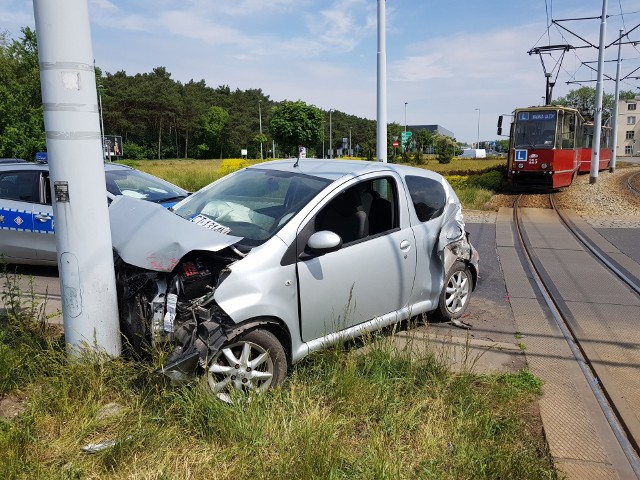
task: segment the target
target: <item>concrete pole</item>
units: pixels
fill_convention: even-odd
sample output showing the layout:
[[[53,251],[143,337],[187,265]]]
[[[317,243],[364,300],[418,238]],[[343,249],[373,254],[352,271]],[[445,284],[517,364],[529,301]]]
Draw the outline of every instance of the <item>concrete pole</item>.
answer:
[[[612,151],[612,156],[609,171],[613,172],[615,171],[617,156],[617,148],[618,144],[617,140],[618,130],[618,113],[619,91],[619,87],[621,63],[621,53],[622,37],[625,30],[621,29],[619,31],[619,43],[616,74],[616,78],[614,100],[614,109],[612,115],[612,134],[613,138]]]
[[[592,149],[590,176],[590,184],[594,184],[597,180],[600,156],[600,144],[601,134],[602,112],[603,82],[604,56],[606,29],[607,4],[607,0],[603,0],[602,14],[600,28],[600,36],[597,77],[595,114],[594,123],[594,135]]]
[[[107,203],[96,88],[87,0],[67,0],[60,2],[45,0],[33,0],[37,36],[46,139],[51,179],[58,267],[60,276],[65,339],[69,354],[74,357],[86,348],[118,356],[121,350],[111,237]]]
[[[387,101],[386,82],[387,78],[386,67],[386,15],[385,11],[386,5],[386,0],[378,0],[378,41],[377,64],[377,159],[381,162],[387,162]]]

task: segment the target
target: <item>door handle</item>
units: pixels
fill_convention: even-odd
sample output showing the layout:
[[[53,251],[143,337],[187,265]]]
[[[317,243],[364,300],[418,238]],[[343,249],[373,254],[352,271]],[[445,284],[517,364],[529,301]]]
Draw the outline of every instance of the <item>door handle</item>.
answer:
[[[45,214],[39,214],[35,215],[35,217],[37,220],[43,223],[47,221],[51,220],[51,218],[49,215]]]
[[[400,249],[403,251],[408,251],[411,247],[411,243],[407,240],[403,240],[400,244]]]

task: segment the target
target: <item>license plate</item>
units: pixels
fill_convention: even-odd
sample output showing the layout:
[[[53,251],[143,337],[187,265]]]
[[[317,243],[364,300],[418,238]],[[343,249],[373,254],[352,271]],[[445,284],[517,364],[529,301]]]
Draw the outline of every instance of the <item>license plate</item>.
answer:
[[[223,234],[228,234],[231,230],[230,228],[220,224],[205,216],[201,215],[197,215],[191,219],[192,222],[209,229]]]

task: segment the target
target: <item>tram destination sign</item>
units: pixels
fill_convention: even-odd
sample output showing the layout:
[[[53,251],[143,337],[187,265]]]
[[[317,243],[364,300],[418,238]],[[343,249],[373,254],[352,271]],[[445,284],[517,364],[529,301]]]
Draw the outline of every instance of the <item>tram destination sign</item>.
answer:
[[[556,121],[556,111],[543,111],[539,112],[531,111],[526,111],[524,112],[519,112],[518,119],[520,121]]]

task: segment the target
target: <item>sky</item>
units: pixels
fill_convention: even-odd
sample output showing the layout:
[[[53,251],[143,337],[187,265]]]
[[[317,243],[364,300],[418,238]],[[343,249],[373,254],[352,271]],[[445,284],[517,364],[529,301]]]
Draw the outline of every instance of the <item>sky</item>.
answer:
[[[332,109],[371,119],[376,119],[377,65],[377,0],[88,0],[95,64],[105,72],[124,71],[131,76],[163,65],[176,81],[203,80],[211,87],[227,85],[233,90],[259,88],[274,101],[300,100],[326,110]],[[602,16],[603,1],[586,0],[456,0],[386,0],[387,120],[405,125],[439,124],[454,133],[458,141],[471,142],[497,139],[496,126],[498,115],[511,113],[515,108],[543,104],[545,92],[545,78],[540,55],[527,53],[531,48],[567,44],[577,47],[599,44],[601,19],[570,20]],[[556,81],[554,99],[584,85],[596,86],[597,73],[582,63],[598,61],[597,47],[569,49],[559,65],[560,51],[543,54],[545,67]],[[632,32],[623,41],[640,41],[640,17],[640,0],[608,0],[605,45],[616,41],[620,27]],[[0,32],[8,32],[9,38],[19,38],[21,26],[35,28],[32,0],[1,0],[0,5]],[[629,44],[622,45],[621,77],[625,77],[640,67],[640,47]],[[605,74],[614,77],[618,46],[614,44],[605,50]],[[620,90],[637,90],[640,81],[629,78],[620,83]],[[614,93],[614,81],[603,81],[604,92]],[[566,84],[571,81],[590,82]]]

